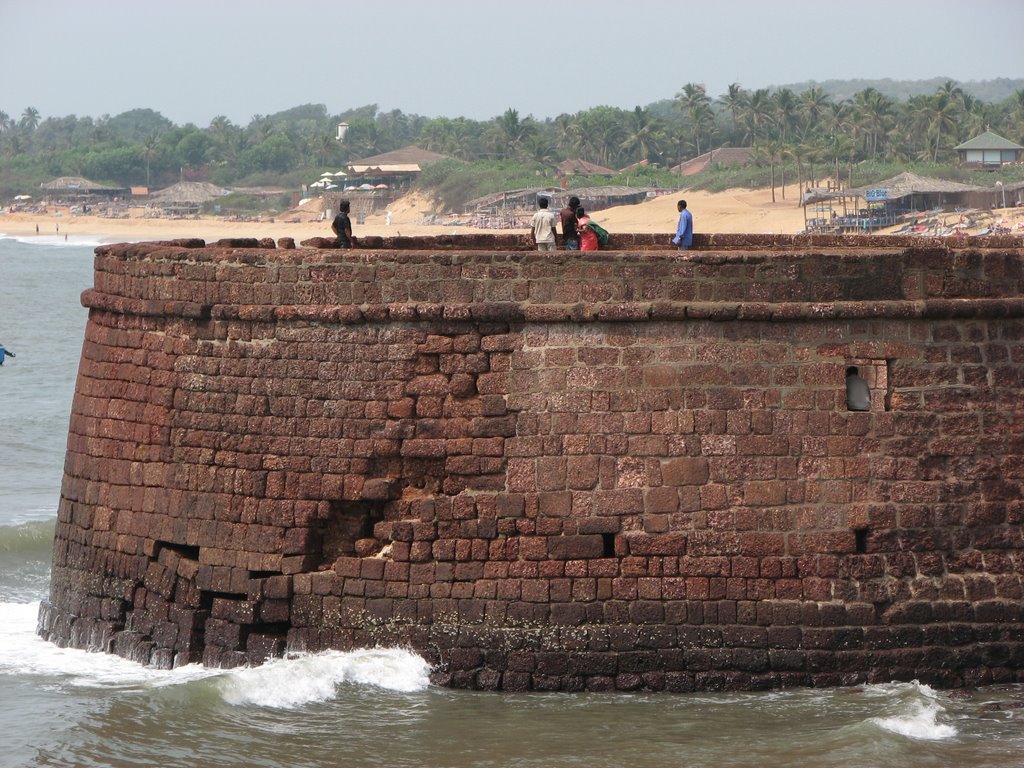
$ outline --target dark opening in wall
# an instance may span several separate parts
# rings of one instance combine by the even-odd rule
[[[615,533],[602,533],[603,555],[605,557],[615,557]]]
[[[855,550],[857,554],[867,554],[867,549],[868,535],[869,531],[867,528],[854,530],[855,538]]]
[[[166,549],[174,552],[184,559],[198,561],[200,554],[200,548],[197,546],[192,546],[163,541],[157,541],[153,559],[157,558],[161,549]]]
[[[383,519],[383,501],[331,501],[327,518],[320,523],[319,532],[322,563],[333,563],[338,557],[356,555],[356,541],[373,537],[374,525]]]

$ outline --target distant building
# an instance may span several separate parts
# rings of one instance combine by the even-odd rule
[[[111,199],[124,196],[128,192],[126,188],[110,186],[97,183],[81,177],[60,177],[49,182],[45,182],[40,185],[46,198],[52,202],[58,201],[71,203],[90,202],[101,199]]]
[[[964,167],[983,168],[998,168],[1006,164],[1021,162],[1024,158],[1024,147],[1000,136],[990,131],[986,132],[955,147],[959,154],[959,164]]]
[[[556,167],[560,175],[566,177],[579,175],[584,176],[603,176],[610,177],[616,174],[615,170],[581,159],[568,159],[557,164]]]
[[[346,167],[348,178],[346,183],[361,183],[374,185],[384,183],[391,185],[398,184],[410,184],[426,165],[448,158],[444,155],[411,145],[400,149],[366,158],[350,161]]]
[[[682,175],[693,175],[714,166],[725,167],[741,167],[750,163],[753,156],[753,149],[749,147],[722,147],[702,154],[681,163],[671,168],[672,172]]]

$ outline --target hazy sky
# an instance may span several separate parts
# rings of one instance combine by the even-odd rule
[[[0,0],[0,109],[17,119],[29,105],[44,117],[113,115],[135,108],[152,108],[178,124],[205,126],[218,114],[244,125],[256,114],[269,114],[305,103],[323,103],[332,114],[366,104],[430,116],[490,118],[510,108],[541,119],[602,104],[627,108],[674,96],[685,82],[703,83],[715,98],[733,81],[747,88],[834,78],[924,79],[941,76],[961,81],[1024,76],[1024,0],[676,0],[472,0],[249,0],[74,0]]]

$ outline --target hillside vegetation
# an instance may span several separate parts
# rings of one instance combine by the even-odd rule
[[[99,183],[160,188],[181,180],[206,180],[222,186],[295,189],[318,178],[323,170],[337,170],[350,161],[414,144],[452,158],[428,169],[419,182],[420,188],[451,209],[477,196],[504,189],[557,184],[555,165],[564,159],[582,159],[621,171],[617,177],[572,177],[565,181],[572,187],[606,184],[723,187],[771,187],[785,179],[811,183],[828,176],[861,185],[909,168],[928,175],[970,180],[970,175],[956,168],[954,146],[988,129],[1024,145],[1024,81],[1001,79],[984,83],[868,81],[834,81],[751,91],[736,83],[716,97],[694,83],[685,83],[674,97],[632,110],[601,106],[544,120],[522,115],[513,106],[489,121],[379,111],[373,104],[330,115],[324,105],[306,104],[272,115],[255,115],[244,127],[218,115],[206,126],[176,125],[151,108],[100,117],[42,116],[31,106],[15,117],[0,111],[0,202],[19,194],[37,194],[41,183],[60,176],[83,176]],[[712,148],[749,145],[756,149],[749,167],[721,169],[683,178],[669,169]],[[983,175],[986,182],[1021,178],[1020,167]],[[338,122],[350,124],[343,142],[335,139]],[[284,206],[287,194],[270,204]]]

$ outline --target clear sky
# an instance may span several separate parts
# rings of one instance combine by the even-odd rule
[[[361,0],[163,0],[0,0],[0,109],[16,119],[31,105],[44,117],[113,115],[135,108],[152,108],[177,123],[205,126],[218,114],[244,126],[253,117],[308,103],[323,103],[331,114],[367,104],[430,116],[490,118],[512,106],[523,116],[550,117],[603,104],[627,108],[673,97],[685,82],[703,83],[715,98],[733,81],[748,89],[811,80],[866,78],[919,79],[946,77],[960,81],[1024,77],[1024,0],[588,0]]]

